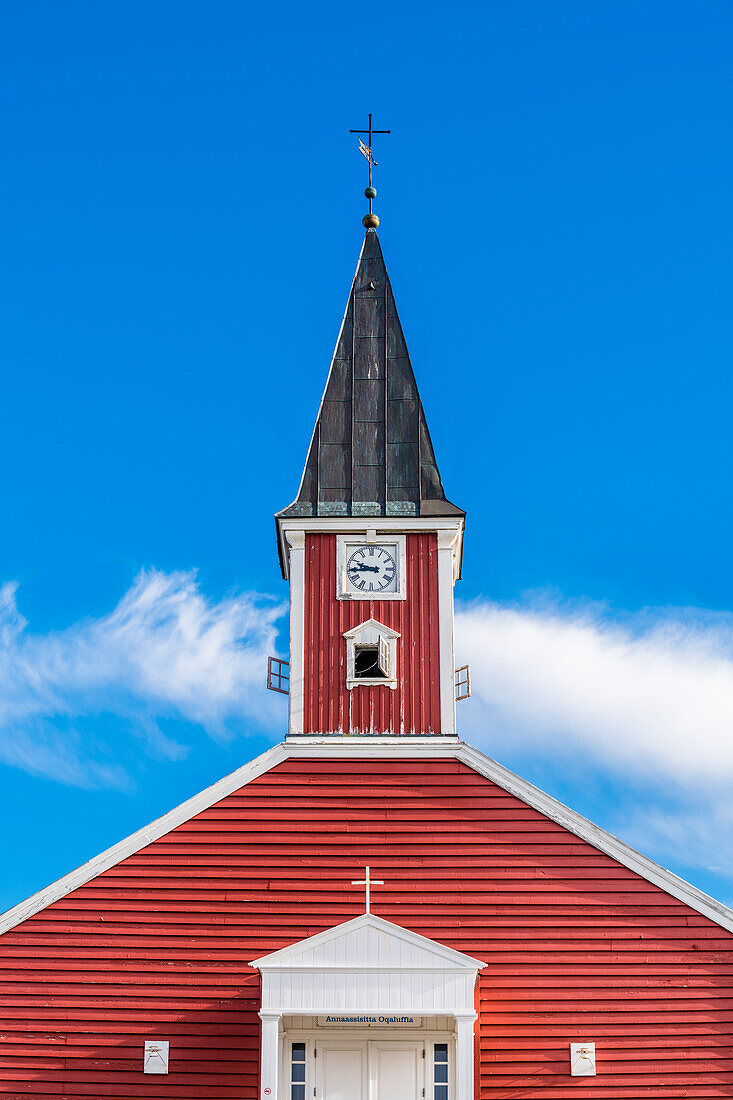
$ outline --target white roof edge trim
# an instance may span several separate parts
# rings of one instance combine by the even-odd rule
[[[465,516],[419,516],[415,517],[373,516],[357,517],[353,516],[289,517],[283,518],[279,513],[276,517],[278,528],[278,537],[285,556],[286,570],[285,579],[289,581],[289,558],[286,552],[285,540],[287,532],[294,531],[356,534],[373,528],[380,534],[405,534],[417,531],[436,532],[446,530],[455,530],[458,536],[455,552],[458,573],[453,580],[461,579],[461,563],[465,525]],[[320,416],[320,407],[316,423]],[[297,503],[297,498],[292,503]]]
[[[348,638],[355,637],[366,629],[372,627],[384,633],[390,638],[397,639],[401,637],[400,633],[387,626],[374,618],[369,618],[351,629],[343,633],[343,637]]]
[[[465,763],[529,805],[612,858],[730,932],[733,932],[733,910],[710,896],[565,805],[473,747],[462,742],[457,756]]]
[[[452,962],[464,970],[483,969],[486,963],[456,950],[393,922],[369,913],[340,923],[312,936],[300,940],[252,961],[248,965],[254,968],[289,968],[286,961],[301,950],[315,948],[348,932],[364,927],[374,928],[403,941],[417,945]],[[348,963],[338,969],[354,969]],[[314,969],[312,964],[307,969]],[[355,969],[365,969],[361,966]]]
[[[437,745],[427,744],[430,738],[422,738],[418,755],[428,757],[451,757],[459,760],[563,827],[728,931],[733,933],[733,910],[705,893],[538,788],[475,748],[460,740],[448,745],[443,739],[436,738]],[[332,737],[322,739],[320,743],[294,744],[297,738],[289,738],[286,746],[291,756],[319,758],[333,755],[340,741],[348,751],[372,757],[389,755],[414,756],[409,737],[380,738],[381,744],[354,743],[355,737]]]
[[[0,935],[8,931],[20,923],[112,867],[125,858],[132,855],[281,762],[289,755],[282,744],[277,744],[253,760],[181,804],[30,897],[0,915]]]
[[[154,841],[285,760],[293,758],[325,758],[352,754],[373,758],[389,756],[414,757],[417,743],[420,756],[457,759],[601,851],[728,931],[733,933],[733,910],[642,854],[470,745],[453,739],[449,745],[444,738],[381,737],[377,738],[340,737],[333,735],[321,739],[290,737],[182,804],[6,912],[0,918],[0,935]]]
[[[468,747],[465,742],[461,742],[456,735],[399,735],[383,733],[378,735],[325,733],[316,735],[293,734],[286,737],[284,744],[290,758],[325,758],[344,759],[352,754],[370,758],[385,758],[392,756],[456,758],[460,749]],[[419,745],[419,751],[414,750]]]

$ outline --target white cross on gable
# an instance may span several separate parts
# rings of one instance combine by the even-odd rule
[[[373,885],[383,885],[385,881],[381,880],[372,879],[370,873],[370,867],[366,865],[365,872],[365,879],[361,880],[352,880],[351,885],[365,885],[366,889],[366,914],[370,914],[370,887]]]

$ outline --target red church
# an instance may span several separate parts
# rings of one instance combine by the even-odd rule
[[[376,231],[370,218],[297,497],[275,520],[282,570],[290,585],[290,661],[270,668],[273,686],[289,691],[289,726],[283,742],[1,917],[0,1096],[5,1100],[445,1100],[733,1097],[733,913],[460,740],[456,728],[453,594],[461,569],[465,513],[446,498]]]

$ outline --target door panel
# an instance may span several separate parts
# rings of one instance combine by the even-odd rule
[[[324,1100],[368,1100],[365,1094],[366,1062],[366,1051],[365,1044],[351,1046],[337,1045],[331,1046],[319,1044],[318,1059],[318,1069],[322,1084],[317,1094]]]
[[[372,1047],[372,1071],[371,1075],[374,1088],[373,1100],[417,1100],[421,1096],[423,1071],[422,1052],[422,1045],[392,1043],[381,1045],[374,1043]]]

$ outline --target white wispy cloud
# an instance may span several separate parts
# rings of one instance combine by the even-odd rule
[[[733,876],[733,799],[733,615],[686,609],[650,609],[624,616],[603,605],[555,600],[544,596],[509,605],[481,601],[457,608],[458,657],[472,663],[474,699],[459,709],[460,734],[519,771],[528,760],[545,762],[542,777],[572,774],[576,790],[584,772],[597,789],[615,780],[614,794],[590,813],[594,819],[661,860]],[[284,716],[263,683],[267,654],[276,651],[277,622],[285,610],[270,598],[250,593],[209,600],[192,573],[142,572],[111,613],[47,634],[34,634],[19,611],[15,584],[0,586],[0,760],[71,784],[125,786],[131,775],[118,750],[121,739],[142,746],[148,757],[176,761],[188,747],[170,734],[169,718],[195,724],[219,740],[248,728],[274,727]]]
[[[239,593],[214,602],[202,593],[193,573],[166,574],[152,570],[142,572],[115,608],[107,616],[81,621],[62,631],[34,635],[18,609],[16,585],[7,583],[0,587],[0,760],[71,783],[102,785],[126,783],[126,774],[102,736],[84,727],[93,716],[108,715],[143,741],[150,755],[176,760],[187,748],[163,732],[158,720],[171,718],[198,724],[215,738],[225,738],[245,721],[267,726],[274,714],[263,687],[266,656],[275,650],[276,622],[284,610],[269,598]]]
[[[650,609],[622,616],[604,605],[571,603],[540,596],[512,605],[481,602],[459,608],[457,619],[458,655],[472,664],[474,700],[459,712],[463,732],[488,752],[503,759],[534,757],[578,774],[582,766],[590,775],[615,777],[635,795],[613,812],[606,805],[607,827],[615,825],[625,838],[662,858],[673,853],[676,860],[730,873],[733,869],[731,794],[733,779],[733,615],[690,609]]]

